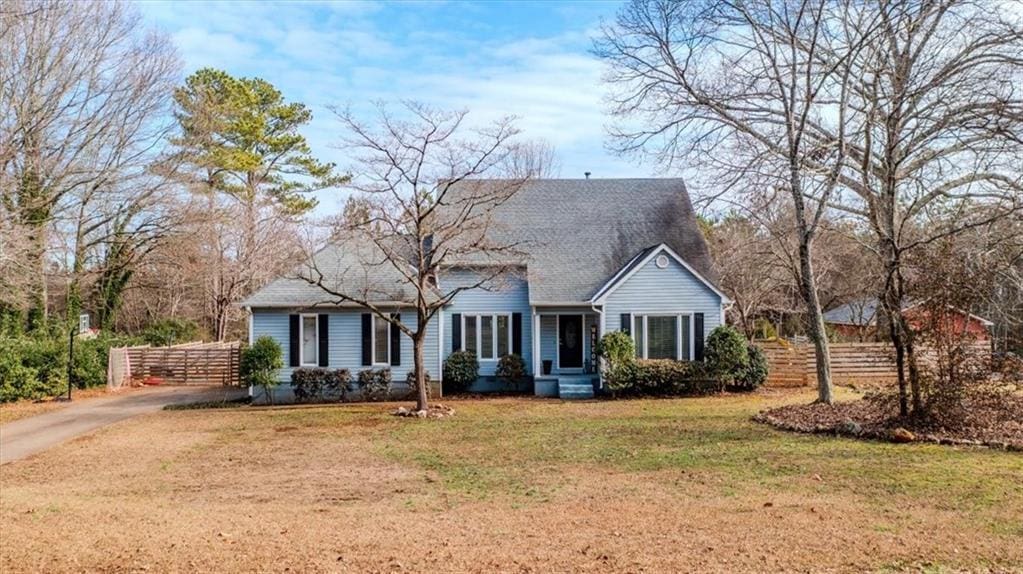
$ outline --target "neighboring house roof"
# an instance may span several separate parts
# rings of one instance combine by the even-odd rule
[[[866,298],[851,302],[828,311],[823,314],[824,322],[832,324],[860,326],[869,326],[874,324],[879,307],[879,301],[875,298]],[[992,326],[993,322],[979,316],[952,307],[952,309],[977,321],[986,326]],[[920,305],[923,301],[906,302],[902,308],[903,312]]]
[[[587,304],[608,281],[629,263],[641,260],[649,249],[664,243],[719,292],[708,248],[700,231],[683,179],[542,179],[528,181],[509,199],[494,210],[493,234],[497,242],[521,242],[521,250],[528,252],[527,271],[531,304],[536,305]]]
[[[825,323],[859,326],[865,326],[873,324],[878,305],[878,299],[866,298],[851,302],[828,311],[823,314]]]
[[[613,277],[624,277],[630,265],[637,265],[664,243],[682,263],[720,294],[708,249],[699,228],[684,182],[680,179],[656,179],[543,179],[527,181],[514,195],[493,210],[489,236],[495,244],[516,244],[525,256],[501,262],[486,254],[446,261],[447,266],[469,266],[512,263],[526,267],[531,305],[588,304]],[[378,296],[401,297],[392,301],[411,301],[410,288],[401,281],[400,274],[386,262],[361,270],[359,264],[373,249],[356,245],[362,255],[350,253],[347,241],[332,244],[315,256],[316,264],[334,280],[347,281],[346,290],[373,291]],[[241,304],[252,307],[312,305],[331,301],[328,294],[300,279],[279,278]],[[481,183],[505,184],[507,180],[485,180]]]

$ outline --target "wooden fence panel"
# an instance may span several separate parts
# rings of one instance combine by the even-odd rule
[[[239,342],[232,343],[194,343],[178,345],[170,347],[135,347],[125,349],[130,364],[131,378],[134,383],[139,383],[151,377],[161,380],[163,384],[178,385],[204,385],[217,384],[235,386],[241,385],[239,370],[241,346]]]
[[[840,384],[888,384],[897,382],[897,370],[894,358],[894,349],[887,343],[834,343],[829,346],[830,352],[833,382]],[[816,385],[816,355],[812,344],[794,344],[782,341],[760,341],[756,343],[764,352],[769,364],[767,384],[778,387]],[[918,350],[918,360],[922,362],[933,360],[933,352],[925,347]],[[987,343],[979,342],[975,346],[978,352],[989,351]]]

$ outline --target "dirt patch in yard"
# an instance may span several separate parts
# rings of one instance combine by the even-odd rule
[[[1012,571],[1023,568],[1023,456],[989,450],[872,443],[778,432],[749,421],[751,414],[780,402],[807,401],[808,395],[769,394],[674,400],[569,403],[535,400],[450,401],[458,416],[435,420],[407,420],[390,415],[399,404],[367,404],[287,410],[249,409],[162,412],[120,423],[25,460],[0,467],[0,572],[258,571],[339,572],[795,572],[942,569]]]
[[[788,405],[767,410],[757,414],[753,419],[786,430],[809,433],[820,433],[899,442],[923,441],[944,444],[985,446],[1023,452],[1023,396],[1007,395],[998,402],[997,408],[981,403],[966,406],[971,413],[971,419],[962,425],[952,426],[899,417],[896,406],[890,401],[881,401],[865,397],[859,400],[842,402],[831,405],[818,403]]]

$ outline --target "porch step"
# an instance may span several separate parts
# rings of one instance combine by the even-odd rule
[[[590,399],[594,397],[593,386],[591,382],[587,381],[585,383],[579,382],[569,382],[559,380],[558,387],[558,394],[560,398],[568,400],[575,399]]]

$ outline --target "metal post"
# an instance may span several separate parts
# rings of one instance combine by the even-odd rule
[[[67,372],[67,380],[68,384],[67,397],[68,402],[72,400],[72,382],[73,360],[73,347],[75,336],[75,330],[70,328],[69,345],[69,350]]]

